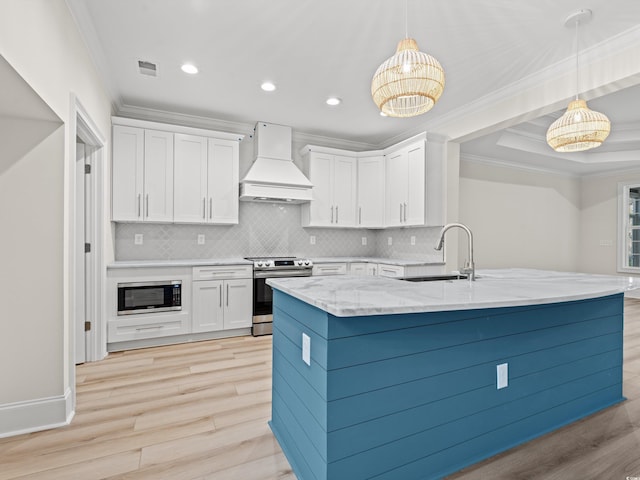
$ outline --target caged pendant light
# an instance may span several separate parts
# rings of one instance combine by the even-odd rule
[[[606,115],[589,109],[585,100],[579,99],[578,94],[579,90],[578,69],[578,26],[591,20],[592,10],[582,9],[569,16],[565,22],[566,28],[575,25],[576,33],[575,39],[576,43],[576,99],[570,102],[566,112],[554,122],[550,126],[547,132],[547,142],[556,152],[578,152],[588,150],[600,146],[610,133],[610,122]]]
[[[407,4],[405,1],[405,38],[399,42],[396,53],[379,66],[372,80],[371,89],[372,97],[382,114],[392,117],[413,117],[427,112],[433,107],[443,93],[445,82],[444,71],[437,59],[418,50],[417,42],[412,38],[408,38],[407,25]]]

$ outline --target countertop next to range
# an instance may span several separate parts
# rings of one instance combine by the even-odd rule
[[[425,282],[408,282],[397,279],[371,276],[324,276],[296,278],[269,279],[268,283],[274,288],[336,316],[343,317],[477,309],[556,303],[606,296],[640,288],[640,277],[631,277],[585,274],[524,269],[503,269],[499,270],[479,270],[477,282],[465,280]]]
[[[243,258],[213,258],[211,259],[187,259],[165,260],[145,260],[117,261],[110,263],[107,267],[108,269],[129,268],[173,267],[209,266],[222,265],[241,265],[246,264],[251,265],[251,262]],[[390,258],[356,257],[322,257],[316,258],[310,257],[313,262],[318,264],[327,263],[356,263],[360,262],[375,263],[381,263],[390,265],[407,266],[440,265],[444,265],[444,262],[428,262],[417,260],[396,259]]]

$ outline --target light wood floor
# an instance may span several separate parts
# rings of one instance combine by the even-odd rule
[[[111,354],[106,360],[79,366],[77,370],[77,413],[71,426],[0,440],[0,479],[92,480],[97,479],[245,480],[296,479],[267,425],[270,415],[271,337],[243,337]],[[640,300],[626,302],[624,366],[626,402],[490,459],[449,477],[456,480],[522,480],[526,479],[589,480],[624,480],[628,476],[640,476]]]

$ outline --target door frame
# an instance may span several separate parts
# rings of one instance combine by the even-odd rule
[[[90,286],[86,294],[89,300],[87,314],[92,320],[92,329],[87,333],[86,352],[86,361],[95,361],[106,357],[106,325],[104,321],[104,294],[106,270],[104,264],[104,210],[105,206],[104,195],[104,180],[107,167],[106,140],[75,94],[71,94],[70,133],[73,137],[72,148],[75,148],[77,138],[85,144],[86,159],[92,166],[90,193],[90,199],[87,203],[91,210],[88,214],[92,220],[88,227],[93,255],[89,256],[86,284]],[[71,384],[75,384],[75,328],[78,318],[74,309],[72,308],[69,321],[71,334],[70,343]],[[73,267],[69,269],[73,276],[71,283],[69,305],[73,307],[77,295],[85,294],[85,285],[76,281],[74,264],[75,260],[74,254],[68,255]],[[70,188],[71,206],[75,216],[77,202],[85,200],[76,198],[75,189],[76,182],[85,179],[77,179],[75,168],[71,169],[73,177],[71,182],[74,188]],[[72,253],[84,245],[76,245],[75,235],[70,235],[70,248]],[[74,163],[76,157],[72,155]]]

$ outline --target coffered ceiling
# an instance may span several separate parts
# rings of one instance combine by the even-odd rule
[[[535,168],[581,174],[636,165],[640,162],[640,115],[635,112],[640,94],[640,58],[629,58],[623,67],[611,60],[611,71],[625,71],[614,83],[606,84],[609,66],[592,68],[598,58],[614,59],[615,52],[640,47],[640,4],[639,0],[407,0],[273,0],[67,0],[114,102],[114,110],[121,115],[156,117],[167,111],[189,123],[204,119],[217,128],[247,133],[257,120],[293,126],[294,132],[337,139],[355,148],[378,148],[425,130],[462,142],[462,151],[468,158],[488,159]],[[417,118],[400,119],[380,117],[370,95],[371,79],[378,65],[394,53],[397,42],[405,36],[405,4],[408,12],[406,26],[409,36],[416,38],[420,49],[438,58],[446,72],[445,92],[433,110]],[[590,106],[610,116],[614,128],[606,144],[590,153],[559,156],[547,146],[543,137],[549,124],[562,113],[574,92],[575,55],[574,31],[564,27],[565,17],[582,7],[593,10],[593,20],[580,29],[580,48],[584,64],[584,92]],[[157,76],[141,75],[138,60],[157,64]],[[510,101],[502,115],[483,115],[500,99]],[[187,61],[200,69],[197,75],[184,74],[179,67]],[[531,102],[532,87],[547,82],[543,94]],[[268,94],[259,85],[269,79],[278,89]],[[329,95],[343,99],[337,108],[324,104]]]

